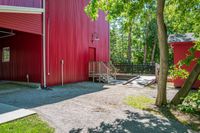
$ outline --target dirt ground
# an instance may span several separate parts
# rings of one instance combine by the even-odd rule
[[[120,83],[123,83],[119,81],[112,85],[108,85],[99,83],[86,82],[73,84],[69,84],[62,87],[54,87],[49,90],[24,89],[17,91],[1,94],[0,95],[0,103],[2,103],[24,108],[30,109],[35,111],[44,119],[49,122],[52,126],[56,128],[56,133],[80,133],[78,132],[85,133],[105,133],[103,132],[112,133],[158,133],[162,132],[167,133],[180,133],[193,132],[187,128],[189,127],[184,126],[177,121],[158,116],[153,115],[147,112],[132,108],[124,104],[123,99],[128,96],[135,96],[144,95],[148,97],[155,98],[156,96],[156,91],[155,86],[150,88],[148,87],[144,87],[139,85],[131,84],[125,86]],[[170,99],[174,96],[177,91],[169,84],[168,95],[168,99]]]

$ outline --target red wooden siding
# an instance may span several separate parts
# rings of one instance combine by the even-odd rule
[[[109,60],[109,51],[110,53],[109,48],[110,50],[109,43],[109,25],[105,20],[105,14],[104,16],[103,12],[100,12],[98,21],[96,21],[94,22],[89,19],[87,23],[88,23],[88,27],[89,31],[88,35],[89,39],[89,46],[92,47],[96,48],[96,61],[101,61],[108,62]],[[96,32],[98,36],[99,40],[100,41],[94,41],[92,44],[92,35],[95,31]]]
[[[46,45],[46,67],[47,85],[49,86],[61,84],[62,60],[64,61],[64,83],[68,83],[88,80],[88,68],[90,59],[95,57],[97,61],[109,62],[109,24],[105,20],[105,16],[101,11],[98,21],[92,22],[84,12],[84,8],[86,4],[86,0],[46,0],[46,37],[47,44]],[[0,62],[0,79],[11,80],[26,81],[26,74],[30,75],[30,81],[35,82],[41,82],[43,80],[42,58],[42,16],[40,15],[17,14],[9,13],[0,13],[0,28],[14,29],[17,34],[13,37],[2,39],[0,39],[0,48],[7,46],[9,46],[11,50],[11,62],[5,63]],[[0,4],[17,5],[13,2],[14,0],[6,2],[0,1]],[[100,40],[92,42],[92,36],[95,32]],[[22,3],[18,6],[31,6],[30,1],[28,0],[24,0],[24,2],[30,2],[28,5]],[[94,50],[91,58],[89,50],[91,48]],[[2,56],[0,51],[0,61]],[[16,0],[15,0],[15,2],[20,2]]]
[[[30,7],[39,8],[43,7],[42,6],[42,0],[0,0],[0,5],[13,6]]]
[[[0,26],[1,28],[5,28],[12,29],[25,32],[37,34],[42,34],[42,15],[36,14],[27,14],[11,13],[0,13]]]
[[[61,60],[64,60],[64,83],[83,81],[88,80],[89,51],[89,47],[93,47],[96,48],[96,59],[99,60],[109,62],[109,42],[108,33],[109,35],[108,25],[103,14],[101,13],[98,22],[93,22],[88,18],[84,12],[84,8],[86,4],[86,1],[80,0],[47,0],[47,85],[54,85],[61,84]],[[97,32],[100,40],[96,41],[92,44],[91,39],[92,41],[92,33]]]
[[[30,34],[21,32],[14,31],[15,34],[16,32],[16,36],[11,37],[3,39],[0,39],[0,79],[7,80],[22,81],[26,81],[26,75],[29,74],[30,81],[40,83],[41,81],[41,66],[42,62],[41,58],[42,48],[42,37],[39,35]],[[10,47],[10,52],[11,56],[10,58],[10,62],[6,63],[2,63],[2,48],[5,47]]]
[[[193,45],[194,47],[194,43],[192,42],[175,42],[171,44],[173,48],[174,52],[174,64],[176,64],[181,60],[185,59],[190,53],[189,54],[189,50]],[[180,78],[176,79],[174,81],[174,86],[177,87],[182,87],[183,83],[184,85],[185,80]],[[196,63],[194,60],[189,66],[185,65],[182,68],[188,71],[189,72],[191,72]],[[195,88],[199,88],[200,86],[200,80],[197,80],[195,84],[192,86]],[[196,52],[195,55],[195,56],[199,58],[200,56],[200,52]]]

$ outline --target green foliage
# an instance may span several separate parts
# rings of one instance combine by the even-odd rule
[[[184,112],[191,113],[195,113],[200,114],[200,90],[197,92],[193,92],[188,95],[184,100],[182,104],[178,106],[179,109]]]
[[[200,0],[168,0],[167,2],[166,11],[165,9],[166,18],[169,30],[170,31],[173,33],[195,33],[199,38],[200,28],[200,23],[199,25],[200,15],[199,13],[200,9]]]
[[[125,97],[124,101],[126,104],[132,107],[139,109],[145,110],[149,108],[149,106],[155,103],[155,99],[150,98],[143,96],[136,96],[132,97],[134,96],[130,96],[126,98]]]
[[[171,77],[173,77],[175,79],[180,78],[185,79],[189,76],[189,72],[184,69],[183,70],[180,66],[174,65],[169,71]]]
[[[48,124],[40,119],[37,115],[32,115],[34,116],[31,116],[21,119],[7,123],[3,124],[0,125],[0,132],[3,133],[23,133],[21,132],[28,133],[54,133],[54,129],[52,127],[48,126]]]

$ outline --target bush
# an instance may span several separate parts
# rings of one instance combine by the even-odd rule
[[[200,89],[198,92],[194,92],[189,94],[185,99],[182,104],[181,104],[177,107],[182,111],[188,113],[195,113],[200,114]]]

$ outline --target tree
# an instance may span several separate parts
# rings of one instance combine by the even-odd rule
[[[149,31],[149,27],[148,20],[147,18],[146,27],[146,40],[145,38],[146,41],[144,47],[144,57],[143,64],[146,64],[147,60],[147,53],[148,43]],[[148,17],[149,17],[149,16],[148,15]]]
[[[182,1],[184,0],[175,0],[173,1],[169,1],[167,4],[167,9],[166,11],[169,28],[170,29],[169,31],[173,33],[194,33],[196,37],[196,38],[200,38],[200,26],[199,22],[200,16],[199,12],[200,10],[200,0]],[[200,39],[198,39],[196,45],[192,48],[190,50],[191,54],[183,61],[182,61],[181,65],[185,64],[189,66],[192,61],[196,60],[197,62],[196,66],[195,66],[190,74],[187,74],[190,76],[186,76],[186,81],[185,82],[182,88],[175,96],[171,102],[173,105],[181,104],[184,99],[188,94],[193,85],[200,73],[200,67],[199,63],[200,63],[199,59],[195,59],[194,52],[200,50]],[[186,73],[180,69],[176,69],[176,66],[174,71],[177,71],[180,75],[181,76],[185,76],[185,75],[179,73]]]
[[[131,64],[132,54],[132,46],[131,48],[132,40],[132,26],[130,26],[128,36],[128,52],[127,50],[128,63]]]
[[[166,26],[164,20],[164,14],[165,0],[157,0],[157,18],[158,32],[158,36],[160,52],[160,68],[158,84],[158,90],[156,102],[156,105],[159,106],[165,105],[167,103],[166,94],[166,88],[168,72],[168,50],[167,35],[167,31]]]
[[[185,82],[183,86],[180,90],[175,96],[172,100],[171,103],[175,105],[181,104],[186,96],[187,96],[189,92],[192,87],[192,86],[197,79],[200,73],[200,65],[198,62],[194,68]]]
[[[145,5],[149,2],[151,2],[151,0],[131,1],[117,0],[119,1],[113,0],[91,0],[89,4],[86,8],[86,13],[94,20],[98,18],[98,12],[100,8],[103,11],[107,14],[107,18],[108,20],[119,17],[119,16],[124,18],[126,19],[128,23],[128,27],[130,28],[132,22],[137,15],[144,9]],[[167,101],[166,98],[166,88],[168,69],[168,53],[167,34],[167,30],[164,21],[164,14],[165,0],[157,0],[157,18],[158,30],[159,46],[161,55],[160,56],[160,66],[161,66],[159,78],[158,87],[158,91],[156,103],[157,106],[165,105]]]

